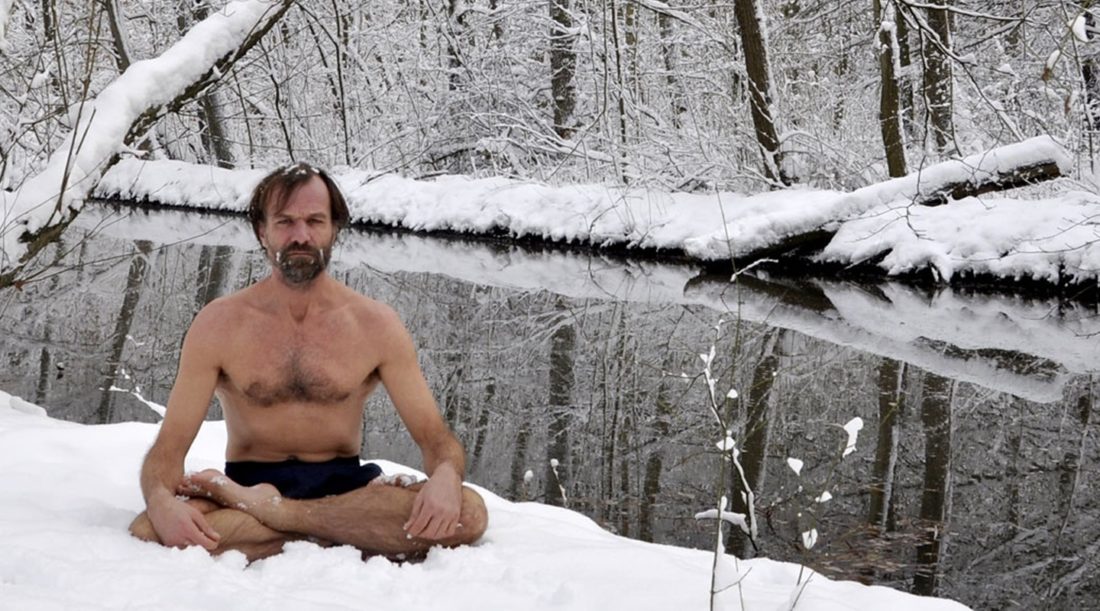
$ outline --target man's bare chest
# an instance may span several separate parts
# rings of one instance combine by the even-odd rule
[[[364,350],[354,333],[308,333],[292,331],[260,333],[243,330],[233,341],[233,348],[222,366],[219,386],[251,404],[262,407],[288,403],[318,405],[339,404],[358,394],[362,394],[374,368],[369,350]]]

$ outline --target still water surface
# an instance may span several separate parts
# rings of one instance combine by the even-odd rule
[[[976,608],[1094,608],[1100,594],[1100,492],[1097,487],[1096,371],[1100,368],[1100,325],[1095,304],[946,291],[928,292],[897,284],[857,285],[824,279],[747,277],[735,285],[686,265],[620,260],[604,256],[351,230],[334,251],[333,274],[357,290],[394,306],[409,326],[440,408],[468,450],[468,479],[511,499],[565,504],[625,537],[712,549],[716,525],[693,517],[726,495],[744,512],[742,483],[716,445],[729,434],[738,447],[738,463],[754,493],[755,543],[734,531],[725,542],[737,554],[803,562],[832,576],[952,597]],[[159,420],[134,394],[164,404],[174,376],[178,348],[189,321],[206,302],[265,276],[266,265],[243,218],[97,207],[87,210],[51,253],[62,260],[19,291],[0,292],[0,388],[48,407],[51,416],[84,423]],[[363,454],[419,466],[419,455],[381,391],[368,401]],[[864,424],[851,454],[844,426],[858,416]],[[713,402],[700,356],[712,350]],[[816,530],[817,542],[807,551],[802,534]],[[804,463],[797,474],[788,458]]]

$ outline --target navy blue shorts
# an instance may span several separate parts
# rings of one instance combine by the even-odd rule
[[[246,486],[267,483],[274,485],[284,497],[296,499],[312,499],[341,494],[366,486],[370,481],[382,474],[382,469],[373,463],[360,465],[359,457],[338,457],[331,460],[322,462],[305,462],[295,459],[280,462],[236,461],[226,463],[225,474],[236,483]]]

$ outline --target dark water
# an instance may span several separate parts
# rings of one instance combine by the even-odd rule
[[[803,562],[832,576],[952,597],[976,608],[1093,608],[1100,591],[1100,512],[1096,372],[1100,364],[1100,322],[1095,305],[1020,297],[921,291],[898,284],[854,285],[818,279],[706,278],[690,266],[622,261],[591,255],[350,231],[336,249],[333,274],[354,288],[394,306],[409,325],[440,408],[468,450],[469,479],[509,498],[564,504],[622,535],[674,545],[713,548],[715,523],[692,518],[727,494],[743,512],[741,480],[716,445],[728,431],[739,447],[738,462],[754,494],[756,541],[732,532],[725,543],[734,553]],[[238,218],[89,209],[49,254],[62,260],[19,291],[0,292],[0,388],[47,407],[52,416],[84,423],[159,420],[131,391],[163,404],[171,387],[181,335],[201,305],[267,274],[250,232]],[[381,391],[368,402],[364,453],[419,466],[419,455]],[[844,456],[849,434],[841,427],[857,416],[864,422],[854,452]],[[700,357],[713,348],[714,403],[710,398]],[[805,550],[801,532],[818,531],[817,544]],[[805,462],[799,476],[787,465],[789,456]]]

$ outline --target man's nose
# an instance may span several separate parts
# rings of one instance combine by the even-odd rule
[[[304,243],[308,242],[310,236],[306,222],[296,222],[292,224],[290,235],[291,241]]]

